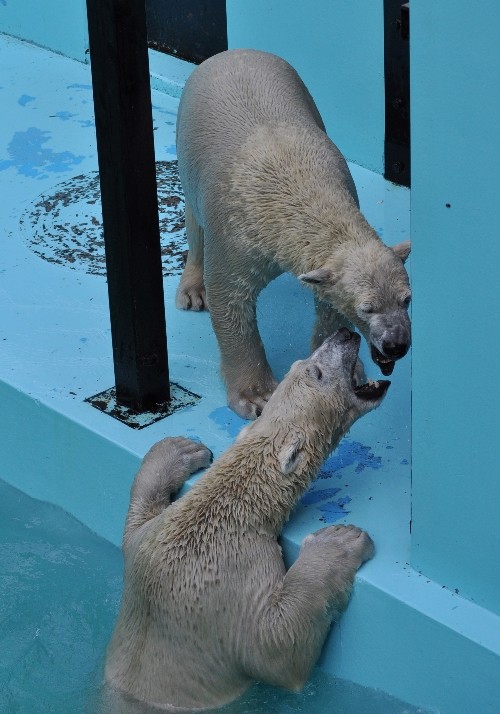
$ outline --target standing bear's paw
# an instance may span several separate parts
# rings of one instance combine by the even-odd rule
[[[269,382],[242,389],[228,387],[228,406],[243,419],[253,420],[259,417],[274,391],[278,383],[273,380],[269,385]]]
[[[302,543],[302,548],[313,549],[324,552],[325,557],[336,560],[341,560],[357,569],[360,565],[373,557],[375,551],[373,541],[367,533],[354,525],[335,525],[323,528],[307,536]]]
[[[203,277],[203,268],[197,265],[190,265],[188,264],[184,270],[176,295],[176,307],[185,310],[199,311],[208,310],[206,294]]]

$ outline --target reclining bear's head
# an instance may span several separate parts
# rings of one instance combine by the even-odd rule
[[[411,343],[411,329],[408,311],[411,298],[411,293],[408,276],[403,264],[410,252],[410,241],[405,242],[391,248],[377,240],[357,246],[356,250],[346,252],[340,265],[335,263],[299,276],[302,281],[313,285],[321,299],[329,302],[362,332],[370,345],[372,359],[380,368],[384,376],[392,373],[395,361],[407,353]]]
[[[383,380],[362,385],[355,385],[354,374],[360,343],[360,336],[343,327],[331,336],[307,359],[295,362],[288,373],[272,395],[259,418],[240,433],[238,443],[249,437],[264,436],[273,453],[277,453],[281,471],[286,474],[306,469],[320,457],[320,462],[338,443],[344,434],[358,418],[375,408],[381,403],[391,382]]]

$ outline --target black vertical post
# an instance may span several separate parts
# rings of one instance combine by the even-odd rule
[[[138,411],[146,410],[169,399],[169,384],[157,195],[145,7],[145,0],[87,0],[89,36],[100,181],[117,401]]]
[[[410,3],[399,0],[384,0],[384,56],[385,90],[385,177],[395,183],[410,187],[410,162],[410,56],[409,45],[410,23]]]

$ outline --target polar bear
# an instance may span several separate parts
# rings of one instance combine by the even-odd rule
[[[409,279],[403,265],[410,251],[409,241],[387,248],[359,211],[357,192],[344,157],[326,135],[323,121],[309,93],[292,66],[276,56],[255,50],[230,50],[206,60],[190,75],[181,98],[177,123],[177,150],[180,176],[186,200],[186,224],[189,253],[175,301],[179,308],[197,310],[209,308],[221,355],[221,371],[227,386],[229,406],[244,418],[256,418],[276,386],[257,327],[255,300],[264,286],[284,271],[293,273],[314,290],[317,316],[312,343],[313,349],[341,326],[357,326],[370,344],[372,357],[385,375],[392,373],[394,361],[405,355],[410,346],[410,323],[407,310],[410,300]]]
[[[208,465],[211,455],[205,445],[181,438],[166,438],[155,445],[145,457],[133,484],[123,540],[125,576],[121,608],[108,652],[105,673],[108,683],[129,697],[165,709],[193,710],[219,706],[239,696],[255,679],[298,691],[304,685],[319,653],[330,625],[346,605],[357,568],[374,553],[370,537],[354,525],[326,527],[306,537],[295,562],[286,573],[277,538],[291,511],[328,454],[355,420],[380,404],[389,386],[387,380],[355,387],[353,376],[360,342],[359,335],[342,328],[305,360],[296,362],[268,401],[260,418],[243,429],[236,443],[213,464],[185,495],[171,503],[171,497],[191,473]]]

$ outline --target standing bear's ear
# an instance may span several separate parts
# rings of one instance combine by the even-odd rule
[[[331,270],[323,267],[300,275],[298,277],[302,282],[310,284],[323,284],[329,282],[333,282],[333,274]]]
[[[292,431],[286,437],[278,453],[278,460],[280,468],[283,474],[287,475],[295,471],[303,461],[305,457],[305,433],[298,431]]]
[[[403,263],[407,260],[411,250],[411,243],[409,240],[400,243],[392,247],[393,252],[401,259]]]

